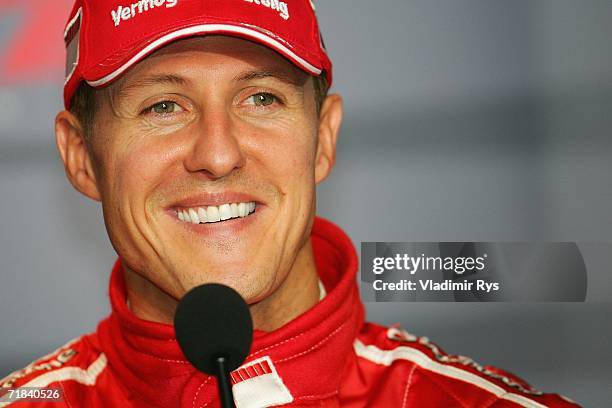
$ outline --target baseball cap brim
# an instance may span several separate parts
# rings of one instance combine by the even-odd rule
[[[128,6],[118,6],[112,0],[77,0],[65,32],[67,51],[67,69],[64,96],[65,107],[69,108],[71,99],[79,85],[84,81],[93,87],[100,88],[110,84],[136,64],[157,50],[172,42],[193,36],[224,35],[246,39],[272,49],[309,75],[318,76],[325,72],[329,84],[331,84],[331,63],[321,40],[315,13],[309,1],[297,1],[289,5],[279,0],[275,4],[285,4],[287,14],[279,14],[270,8],[264,7],[264,2],[228,2],[224,0],[168,1],[164,7],[166,0],[147,0],[148,8],[144,6],[143,0]],[[158,4],[155,8],[150,4]]]
[[[131,54],[132,54],[128,61],[119,66],[102,78],[91,80],[86,80],[88,84],[94,87],[101,87],[108,84],[118,77],[134,65],[152,53],[168,44],[177,40],[195,36],[210,35],[226,35],[251,40],[274,50],[303,70],[315,76],[321,75],[323,68],[314,65],[303,58],[277,40],[255,29],[231,24],[205,23],[177,29],[145,43],[139,44],[134,44]],[[86,79],[88,74],[84,74]]]

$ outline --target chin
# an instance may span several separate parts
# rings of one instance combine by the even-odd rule
[[[271,276],[265,275],[253,267],[234,265],[209,265],[197,270],[192,269],[192,273],[183,277],[184,282],[182,286],[189,289],[207,283],[220,283],[231,287],[236,290],[244,297],[250,297],[266,288],[270,286]]]

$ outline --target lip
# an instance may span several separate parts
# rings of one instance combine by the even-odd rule
[[[193,194],[178,201],[166,208],[166,214],[182,227],[189,231],[203,237],[214,238],[223,237],[231,237],[245,230],[259,220],[267,208],[265,204],[256,197],[248,193],[227,191],[222,193],[205,193]],[[222,204],[238,203],[241,202],[256,202],[256,211],[245,217],[234,218],[229,220],[213,223],[195,224],[179,220],[176,213],[177,210],[191,208],[213,206],[218,206]]]
[[[255,202],[257,206],[265,204],[255,197],[247,193],[237,192],[225,192],[221,193],[201,193],[184,198],[168,207],[168,210],[172,210],[201,207],[212,206],[219,206],[223,204],[227,204],[245,202]]]
[[[258,205],[253,213],[245,217],[240,217],[218,222],[200,224],[196,224],[179,220],[174,209],[169,209],[165,212],[177,225],[202,237],[213,238],[226,237],[224,238],[234,237],[239,233],[245,230],[258,221],[266,211],[267,207],[264,205]]]

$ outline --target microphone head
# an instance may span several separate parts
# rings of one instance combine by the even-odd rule
[[[253,325],[248,306],[241,296],[233,289],[227,286],[219,284],[204,284],[189,291],[179,302],[174,319],[174,325],[177,340],[187,360],[199,370],[210,375],[217,375],[214,359],[221,356],[226,358],[228,371],[235,370],[243,363],[249,352],[253,337]]]

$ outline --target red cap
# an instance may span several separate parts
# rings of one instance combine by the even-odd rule
[[[324,72],[331,85],[331,63],[322,41],[312,0],[76,0],[64,33],[67,52],[66,77],[64,89],[64,107],[69,108],[72,96],[83,79],[94,88],[108,85],[132,66],[159,48],[178,39],[196,35],[220,34],[244,38],[259,43],[276,51],[309,74],[317,76]]]

